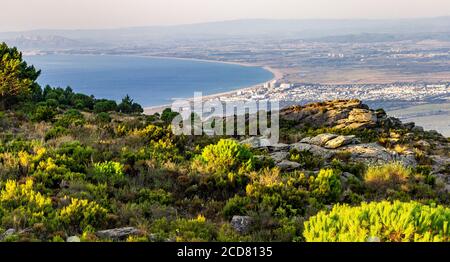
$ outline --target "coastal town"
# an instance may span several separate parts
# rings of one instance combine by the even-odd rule
[[[299,83],[286,83],[275,80],[259,86],[237,91],[228,95],[221,96],[220,100],[226,102],[248,100],[277,100],[282,103],[289,104],[289,102],[304,103],[337,99],[350,99],[357,98],[367,102],[376,102],[380,103],[387,102],[396,102],[398,106],[402,102],[415,103],[426,102],[431,100],[435,101],[450,102],[450,83],[440,83],[436,84],[426,83],[404,83],[382,84],[358,84],[336,85],[313,84]]]

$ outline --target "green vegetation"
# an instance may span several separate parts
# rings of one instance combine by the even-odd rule
[[[414,168],[395,163],[376,165],[352,161],[350,154],[340,152],[329,159],[318,157],[309,152],[293,150],[286,152],[286,159],[301,164],[295,171],[282,170],[267,156],[273,152],[264,149],[254,149],[240,143],[240,137],[174,136],[170,125],[177,113],[167,109],[160,114],[149,116],[142,115],[142,108],[127,96],[119,103],[76,93],[70,88],[41,87],[35,82],[40,72],[24,63],[18,51],[3,44],[0,48],[0,197],[0,236],[10,228],[16,229],[15,233],[2,241],[65,241],[68,237],[76,235],[83,241],[338,241],[367,241],[370,237],[384,241],[448,241],[449,202],[450,198],[441,177],[436,176],[426,157],[426,148],[420,164]],[[334,131],[327,129],[295,129],[293,124],[284,126],[282,137],[293,140],[312,134]],[[140,232],[121,239],[112,239],[99,235],[98,231],[123,227],[132,227]],[[364,131],[338,131],[344,134],[352,134],[365,141],[387,140],[386,133],[368,129]],[[231,221],[234,216],[245,216],[252,223],[241,233],[233,227]],[[403,153],[408,149],[397,147]]]
[[[310,218],[305,224],[304,236],[307,242],[363,242],[368,241],[409,242],[413,241],[418,242],[423,242],[450,241],[450,233],[448,225],[450,220],[450,209],[442,206],[428,206],[415,202],[402,203],[397,201],[393,203],[385,201],[381,202],[363,203],[359,206],[353,207],[346,205],[337,205],[329,212],[321,211],[315,216]]]

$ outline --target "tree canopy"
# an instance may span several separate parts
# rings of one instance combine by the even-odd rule
[[[29,95],[37,86],[36,80],[40,74],[40,71],[36,70],[33,66],[28,66],[22,57],[22,53],[18,51],[16,47],[10,48],[5,43],[1,43],[0,46],[0,107],[4,109],[8,107],[17,100],[18,97]]]

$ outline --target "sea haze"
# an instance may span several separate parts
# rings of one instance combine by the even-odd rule
[[[48,84],[54,87],[64,87],[69,86],[76,92],[93,95],[97,98],[105,98],[119,100],[128,94],[137,102],[146,107],[171,103],[174,98],[183,98],[192,97],[196,91],[200,91],[204,94],[213,94],[251,86],[270,80],[274,77],[272,73],[260,67],[246,66],[214,62],[166,58],[157,58],[126,56],[94,55],[38,55],[38,56],[25,56],[26,61],[42,71],[38,81],[43,86]]]

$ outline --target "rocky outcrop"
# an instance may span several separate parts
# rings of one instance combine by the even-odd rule
[[[406,155],[401,155],[393,151],[387,149],[376,143],[369,143],[367,144],[352,145],[341,148],[342,151],[346,152],[351,153],[351,160],[359,162],[364,162],[370,164],[383,164],[396,161],[400,162],[407,166],[414,166],[417,164],[414,155],[410,154]]]
[[[369,107],[358,100],[336,100],[334,101],[330,101],[310,104],[303,106],[294,106],[283,109],[280,113],[280,119],[297,123],[296,128],[310,127],[314,128],[327,127],[341,129],[353,129],[376,128],[382,128],[386,129],[403,127],[409,129],[415,128],[414,124],[410,123],[403,125],[401,121],[395,118],[387,116],[384,110],[371,110]]]
[[[280,111],[280,119],[282,127],[288,128],[291,135],[286,141],[300,141],[296,143],[271,145],[269,139],[263,136],[250,138],[242,142],[254,148],[265,149],[268,154],[264,158],[270,157],[281,170],[289,170],[301,168],[297,163],[290,161],[290,150],[305,151],[328,162],[337,156],[341,156],[350,161],[361,162],[368,164],[380,164],[398,161],[408,166],[423,165],[431,165],[435,174],[445,174],[450,176],[450,141],[435,131],[424,131],[422,127],[417,126],[413,123],[403,123],[397,118],[388,116],[383,109],[373,110],[358,100],[337,100],[310,104],[302,106],[291,106]],[[323,133],[315,136],[304,137],[304,133],[309,134],[310,130],[317,131],[324,128],[328,129],[327,133]],[[376,141],[372,138],[378,138],[381,143],[362,143],[362,141]],[[339,135],[339,134],[349,133],[354,135]],[[374,131],[367,133],[367,129]]]
[[[328,149],[334,149],[351,144],[357,144],[361,142],[353,135],[349,135],[351,136],[338,136],[335,138],[325,143],[324,147]]]
[[[402,155],[386,148],[377,143],[362,143],[354,136],[344,136],[333,134],[321,134],[314,137],[309,137],[301,140],[301,142],[288,145],[278,148],[278,150],[269,154],[268,157],[272,159],[281,170],[286,171],[297,169],[301,167],[299,163],[288,160],[290,155],[289,150],[294,149],[300,152],[308,152],[317,157],[329,161],[338,154],[343,153],[349,154],[349,160],[356,162],[363,162],[369,164],[383,164],[391,162],[400,162],[407,166],[416,166],[417,162],[413,153],[409,151],[405,151]]]

